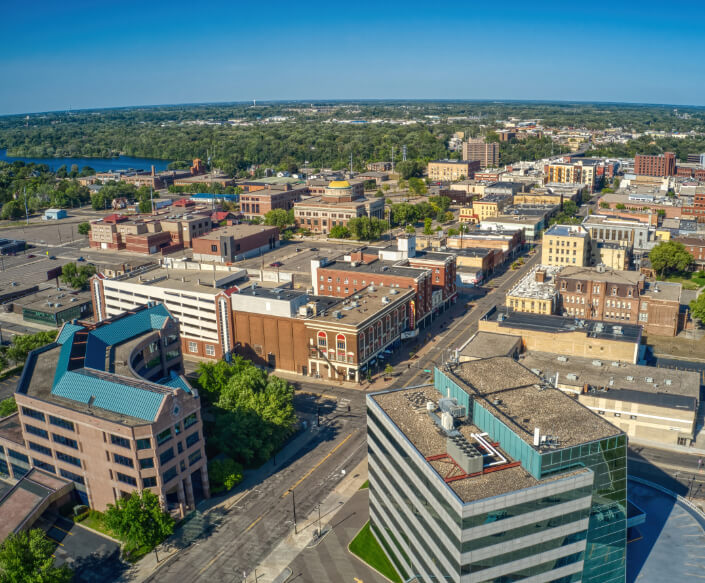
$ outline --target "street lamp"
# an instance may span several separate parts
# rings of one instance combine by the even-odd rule
[[[289,491],[292,495],[292,501],[293,515],[295,534],[299,534],[297,532],[297,521],[296,517],[295,500],[295,494],[293,489],[289,489]]]

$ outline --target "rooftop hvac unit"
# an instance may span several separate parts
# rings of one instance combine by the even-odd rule
[[[654,381],[653,377],[646,377],[645,380],[648,383],[653,383]]]
[[[399,292],[395,289],[391,289],[389,292],[390,295],[395,295]]]
[[[387,296],[383,296],[381,301],[383,302],[381,303],[387,304],[391,302]]]
[[[593,360],[592,363],[593,366],[600,367],[603,365],[602,361],[598,360]]]
[[[576,381],[578,379],[578,375],[574,373],[568,373],[566,376],[567,379],[572,381]]]
[[[427,412],[428,410],[430,412],[435,411],[436,406],[434,402],[432,401],[427,401],[426,406]]]
[[[452,431],[454,428],[454,420],[451,414],[447,412],[443,412],[441,415],[441,424],[443,428],[447,431]]]
[[[334,318],[338,319],[342,318],[342,312],[339,310],[337,310],[333,312],[333,314]]]
[[[538,376],[542,375],[541,374],[541,370],[539,369],[533,368],[532,367],[531,372]]]
[[[450,407],[448,411],[453,418],[461,418],[466,416],[466,410],[464,406],[456,405],[454,405]]]
[[[632,382],[634,381],[634,377],[630,375],[628,376],[626,376],[626,380]]]
[[[671,379],[667,379],[666,378],[665,383],[667,386],[671,386],[672,385],[672,381]]]
[[[611,366],[614,367],[619,367],[621,363],[614,361],[612,363],[611,361]]]
[[[622,326],[613,326],[613,331],[615,335],[623,335],[623,330]]]
[[[561,356],[563,355],[557,357],[557,360],[561,362],[567,362],[568,360],[569,359],[565,356]]]

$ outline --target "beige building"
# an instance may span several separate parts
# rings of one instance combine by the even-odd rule
[[[560,268],[540,265],[534,268],[507,293],[505,301],[506,307],[515,311],[549,315],[555,312],[558,301],[558,293],[555,286],[555,276]]]
[[[616,270],[628,270],[630,255],[629,249],[626,245],[618,243],[602,242],[597,243],[592,243],[591,248],[592,263],[595,265],[603,264],[606,268]]]
[[[475,171],[480,169],[480,163],[476,160],[440,160],[430,161],[427,166],[428,179],[435,181],[454,181],[469,178],[473,176]]]
[[[159,496],[164,509],[178,509],[181,516],[200,499],[210,495],[199,397],[184,378],[178,323],[163,306],[150,304],[96,324],[84,323],[65,323],[55,342],[31,352],[15,393],[19,412],[0,420],[0,471],[18,479],[33,466],[72,481],[81,502],[99,510],[134,491],[150,490]]]
[[[481,331],[521,336],[523,349],[577,356],[632,363],[637,363],[642,333],[641,326],[630,324],[617,324],[588,320],[580,320],[576,323],[575,318],[518,312],[514,312],[506,308],[499,308],[480,319],[477,328]]]
[[[604,417],[627,433],[632,440],[643,440],[671,445],[688,446],[695,437],[696,423],[700,389],[700,378],[697,372],[651,367],[621,362],[562,355],[551,352],[529,352],[521,357],[522,365],[531,369],[556,387],[573,396],[581,403]]]
[[[580,225],[561,225],[555,224],[544,233],[542,251],[542,265],[561,266],[569,265],[582,267],[588,265],[590,260],[590,237],[588,231]]]
[[[478,221],[481,222],[488,219],[497,217],[503,213],[505,207],[512,204],[512,195],[493,194],[483,196],[481,199],[473,201],[472,207]]]
[[[450,189],[464,192],[469,195],[476,195],[481,197],[484,196],[485,190],[489,183],[485,182],[481,182],[469,179],[467,180],[461,180],[450,185]]]

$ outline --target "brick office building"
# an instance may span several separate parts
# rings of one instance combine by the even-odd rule
[[[279,237],[278,228],[260,225],[232,225],[216,229],[207,234],[193,240],[193,258],[197,261],[212,261],[224,263],[233,262],[248,257],[266,252],[279,246]]]
[[[274,189],[269,186],[262,189],[252,190],[240,195],[240,211],[246,218],[261,217],[265,215],[271,210],[280,209],[288,211],[294,208],[294,204],[300,201],[303,195],[308,194],[308,187],[300,187],[294,188],[289,185],[280,190]]]
[[[670,152],[666,152],[662,155],[648,155],[636,154],[634,164],[634,174],[639,175],[654,176],[659,177],[674,176],[676,173],[676,157],[674,153]]]
[[[453,181],[465,178],[473,178],[476,171],[480,171],[480,161],[477,159],[467,160],[469,159],[459,160],[442,159],[444,160],[436,160],[428,162],[427,167],[428,179],[435,181]]]
[[[158,495],[164,508],[180,508],[182,517],[186,508],[194,508],[198,499],[210,495],[199,399],[182,375],[183,369],[179,338],[179,325],[162,305],[149,305],[96,324],[65,324],[55,342],[30,353],[15,394],[19,412],[0,421],[0,470],[18,479],[34,466],[72,481],[82,501],[98,511],[133,491],[148,489]]]
[[[484,138],[471,138],[462,143],[462,154],[464,160],[479,160],[481,169],[484,169],[489,167],[493,168],[499,166],[500,147],[499,143],[495,142],[487,143]]]

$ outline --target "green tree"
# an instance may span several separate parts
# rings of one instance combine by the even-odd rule
[[[705,322],[705,292],[701,292],[696,299],[691,301],[690,305],[691,313],[692,317],[701,321],[701,322]]]
[[[615,206],[616,209],[619,210],[624,210],[626,209],[626,205],[622,203],[617,203]]]
[[[105,526],[115,533],[119,538],[125,542],[125,550],[129,553],[145,547],[152,550],[167,537],[173,533],[174,527],[174,519],[160,507],[159,498],[149,490],[143,490],[141,495],[135,491],[128,497],[118,499],[115,504],[108,504],[103,519]]]
[[[415,177],[419,178],[422,177],[426,166],[421,160],[406,160],[396,164],[395,170],[399,173],[402,179],[407,180],[410,178]]]
[[[281,232],[287,227],[294,224],[294,210],[274,209],[269,211],[265,214],[264,221],[264,225],[274,226],[278,227]]]
[[[428,217],[424,219],[424,224],[423,233],[426,235],[431,235],[433,234],[432,223],[432,218]]]
[[[418,211],[415,205],[408,203],[401,203],[397,204],[393,204],[391,207],[392,220],[394,224],[399,225],[413,224],[417,222],[418,218]]]
[[[91,176],[96,174],[96,172],[92,167],[88,166],[84,166],[81,170],[80,174],[78,174],[82,177]]]
[[[242,481],[244,475],[242,466],[229,457],[213,459],[208,462],[208,474],[212,493],[216,494],[220,492],[229,490]]]
[[[10,346],[6,348],[5,353],[7,357],[16,363],[20,363],[24,362],[31,351],[46,345],[54,341],[59,331],[51,331],[44,331],[29,335],[22,335],[14,337]]]
[[[666,241],[660,243],[653,248],[649,254],[649,258],[651,262],[653,269],[662,277],[669,274],[681,272],[686,272],[693,262],[693,258],[682,243],[674,241]]]
[[[412,225],[407,225],[405,229],[405,232],[409,234],[415,234],[415,227]]]
[[[349,220],[348,227],[354,239],[370,241],[379,239],[382,233],[388,229],[388,223],[381,219],[374,217],[369,217],[364,216],[355,218]]]
[[[91,229],[91,226],[89,222],[81,222],[83,223],[79,223],[77,229],[79,234],[84,235],[88,235]]]
[[[55,567],[53,558],[54,544],[45,537],[42,529],[33,529],[29,531],[10,534],[0,547],[0,583],[67,583],[73,579],[73,573],[68,566]]]
[[[384,369],[384,374],[388,376],[389,375],[391,375],[394,371],[394,369],[392,365],[391,364],[387,364]]]
[[[427,194],[427,187],[425,183],[422,179],[415,176],[413,176],[408,179],[409,190],[416,195],[421,196]]]
[[[330,233],[331,238],[343,239],[351,237],[351,232],[346,226],[342,225],[336,225],[331,228]]]
[[[437,213],[440,211],[446,213],[449,209],[452,201],[451,201],[450,197],[444,196],[433,196],[429,198],[429,203],[433,206]]]
[[[22,203],[18,200],[11,200],[3,205],[2,210],[0,217],[7,220],[16,220],[25,215],[25,209]]]
[[[76,263],[67,263],[62,268],[61,280],[75,289],[84,289],[87,285],[90,278],[96,273],[96,267],[90,263],[77,267]]]
[[[152,201],[148,198],[140,198],[138,206],[140,213],[147,214],[152,212]]]
[[[0,402],[0,418],[5,417],[17,411],[17,405],[15,401],[14,397],[10,397],[1,401]]]

